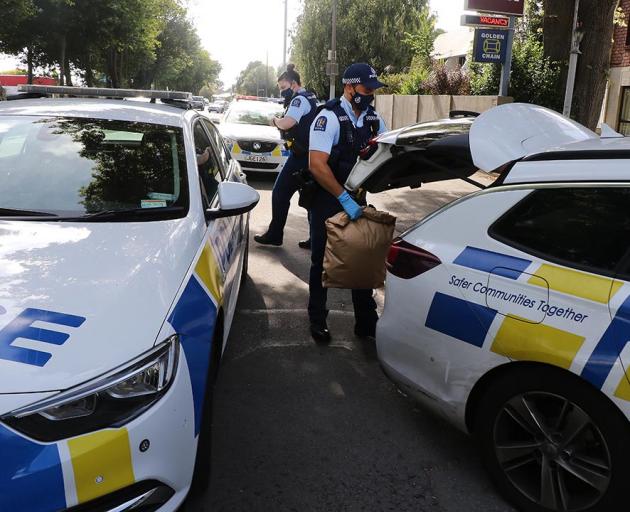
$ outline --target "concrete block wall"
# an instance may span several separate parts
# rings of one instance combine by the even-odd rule
[[[390,129],[396,129],[419,122],[424,122],[448,117],[450,110],[464,110],[478,112],[482,112],[500,104],[512,102],[512,98],[495,96],[461,96],[439,95],[376,95],[375,108],[383,118]]]

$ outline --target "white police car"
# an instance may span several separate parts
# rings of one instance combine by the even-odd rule
[[[470,130],[471,168],[502,171],[499,180],[490,188],[464,197],[428,216],[394,242],[388,255],[385,311],[377,326],[377,350],[384,370],[402,388],[464,430],[476,435],[487,467],[499,490],[521,511],[626,511],[630,452],[630,141],[604,127],[602,137],[554,112],[531,105],[513,104],[494,108],[475,119]],[[349,181],[356,186],[388,183],[386,166],[372,176],[363,162]],[[467,137],[456,136],[452,141],[454,151],[465,149]],[[418,178],[426,171],[439,172],[439,166],[416,167]],[[449,146],[448,138],[442,138],[441,146]],[[442,177],[452,177],[446,168]]]
[[[58,92],[80,95],[130,96],[144,94],[172,105],[85,98],[20,100],[0,103],[0,454],[0,508],[1,512],[80,510],[177,510],[191,486],[196,456],[198,470],[209,465],[209,403],[214,376],[228,335],[247,258],[248,213],[258,202],[258,193],[245,184],[239,165],[231,158],[212,123],[189,108],[189,93],[44,88],[30,87],[29,93]]]
[[[270,125],[271,119],[275,116],[280,116],[284,111],[281,105],[266,101],[244,100],[232,101],[219,127],[220,131],[231,152],[232,157],[238,161],[244,171],[280,173],[290,153],[286,148],[280,132],[277,128]]]

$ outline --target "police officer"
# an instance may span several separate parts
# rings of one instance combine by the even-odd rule
[[[370,139],[386,130],[384,122],[371,106],[374,91],[385,85],[380,82],[374,69],[366,63],[356,63],[349,66],[343,74],[343,94],[340,98],[329,101],[311,125],[309,147],[309,168],[314,178],[321,186],[310,212],[311,242],[312,246],[308,308],[311,335],[316,341],[325,342],[330,340],[330,333],[326,324],[327,311],[326,307],[327,291],[322,285],[323,260],[326,242],[325,220],[343,210],[354,220],[362,216],[362,208],[343,186],[359,155]],[[351,290],[355,316],[355,334],[360,337],[373,337],[378,317],[372,290]]]
[[[283,118],[272,118],[272,124],[284,132],[284,137],[290,150],[290,154],[274,185],[272,193],[272,219],[266,232],[255,236],[254,240],[261,244],[279,246],[283,244],[283,233],[289,210],[291,198],[298,189],[298,181],[294,178],[293,173],[308,166],[309,129],[317,111],[317,99],[315,95],[302,87],[300,76],[290,64],[287,69],[279,78],[279,82],[284,79],[289,82],[293,96]],[[310,240],[298,242],[301,248],[310,248]]]
[[[277,82],[281,97],[283,98],[283,106],[286,110],[288,108],[291,102],[294,92],[291,88],[292,83],[289,77],[289,73],[293,74],[295,71],[295,67],[292,63],[287,65],[287,70],[280,75]]]

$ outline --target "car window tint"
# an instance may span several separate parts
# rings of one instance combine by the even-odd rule
[[[225,170],[227,172],[229,165],[229,161],[231,158],[230,154],[226,147],[223,139],[216,128],[211,121],[203,119],[203,121],[211,137],[215,144],[215,146],[218,150],[218,155],[219,159]]]
[[[616,267],[630,246],[630,188],[614,187],[592,188],[557,188],[541,189],[534,191],[512,208],[490,227],[489,234],[500,241],[526,252],[561,264],[608,275],[614,275]]]
[[[211,203],[218,189],[218,183],[222,180],[219,162],[216,155],[209,138],[200,121],[197,121],[194,125],[194,133],[195,149],[197,156],[197,161],[200,178],[207,197],[204,198],[209,205]],[[209,151],[207,161],[205,158],[205,150]]]
[[[60,215],[92,214],[107,210],[180,206],[187,207],[188,203],[183,129],[158,124],[113,120],[82,118],[23,116],[0,116],[0,207],[50,212]]]

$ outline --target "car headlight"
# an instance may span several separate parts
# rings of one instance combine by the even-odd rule
[[[149,408],[165,394],[174,379],[179,357],[179,340],[176,335],[124,366],[98,378],[29,406],[15,410],[3,416],[0,420],[18,431],[38,440],[49,442],[67,438],[110,427],[119,427],[130,421]]]

